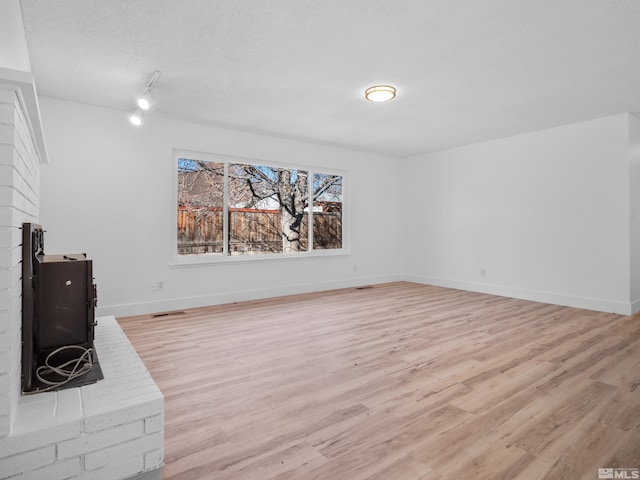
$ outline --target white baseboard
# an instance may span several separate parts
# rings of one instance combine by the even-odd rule
[[[392,275],[353,278],[326,282],[318,282],[250,290],[217,293],[188,297],[165,299],[155,301],[108,305],[97,308],[96,316],[123,316],[138,315],[238,302],[305,293],[400,281],[405,281],[489,294],[558,305],[626,315],[632,315],[640,311],[640,299],[630,303],[620,302],[510,287],[492,284],[468,282],[452,279],[410,274],[396,274]]]
[[[101,306],[96,309],[96,316],[107,316],[111,315],[116,317],[145,314],[186,309],[267,298],[353,287],[364,285],[369,285],[399,281],[403,280],[401,273],[392,275],[360,277],[333,281],[290,285],[260,289],[214,293],[189,297],[165,299],[155,301]]]
[[[632,304],[628,303],[583,297],[510,287],[500,285],[462,281],[453,279],[432,277],[419,275],[405,274],[403,280],[411,282],[444,287],[513,298],[578,308],[625,315],[631,315],[640,310],[640,300]]]

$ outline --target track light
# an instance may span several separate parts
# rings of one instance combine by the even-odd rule
[[[143,116],[143,112],[148,110],[155,104],[155,99],[151,93],[151,89],[158,79],[160,75],[160,71],[155,71],[152,75],[143,91],[136,99],[136,106],[134,111],[129,115],[129,119],[132,124],[136,126],[142,125],[144,117]]]
[[[129,119],[132,124],[136,126],[140,126],[143,122],[144,116],[143,117],[143,113],[139,108],[137,109],[136,109],[130,114]]]
[[[147,94],[142,95],[137,98],[137,104],[140,109],[144,110],[148,110],[153,106],[155,102],[155,98],[152,96],[150,92],[145,93]]]

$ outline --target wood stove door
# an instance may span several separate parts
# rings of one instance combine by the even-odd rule
[[[91,335],[93,318],[89,318],[89,310],[93,311],[89,304],[87,279],[92,275],[87,271],[91,266],[89,261],[76,255],[70,256],[53,256],[45,255],[38,271],[36,293],[36,344],[39,351],[46,351],[67,345],[85,345],[90,348],[93,339]]]

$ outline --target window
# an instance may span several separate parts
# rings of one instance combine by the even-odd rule
[[[178,259],[195,258],[217,258],[258,256],[326,254],[346,252],[343,222],[343,194],[344,172],[316,170],[308,167],[297,168],[187,152],[176,152],[177,176],[177,247],[176,251]]]

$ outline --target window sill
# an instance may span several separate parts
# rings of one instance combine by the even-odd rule
[[[279,261],[319,258],[326,258],[351,257],[350,252],[345,249],[309,252],[305,252],[285,254],[269,254],[237,255],[231,256],[220,254],[180,255],[175,255],[169,263],[169,268],[198,267],[216,265],[225,265]]]

